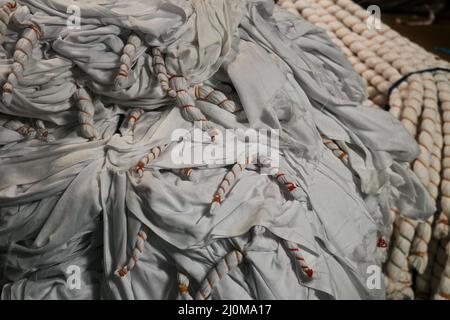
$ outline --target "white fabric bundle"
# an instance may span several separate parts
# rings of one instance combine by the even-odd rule
[[[362,76],[365,81],[370,101],[367,105],[381,107],[388,104],[390,108],[390,113],[400,120],[410,133],[419,143],[420,153],[412,165],[413,170],[434,200],[440,199],[442,212],[437,212],[425,222],[420,222],[401,216],[396,219],[391,247],[391,253],[386,265],[388,298],[413,298],[411,267],[417,270],[416,292],[420,298],[432,298],[437,289],[440,293],[439,298],[446,297],[446,283],[443,279],[439,288],[431,286],[432,277],[445,279],[446,275],[441,270],[437,274],[433,270],[433,265],[436,258],[436,243],[448,237],[448,213],[450,203],[447,176],[448,161],[447,154],[447,117],[448,101],[450,64],[441,60],[383,24],[380,30],[372,30],[367,27],[366,21],[369,16],[366,10],[349,0],[283,0],[277,2],[283,7],[307,20],[326,31],[335,44],[339,46],[352,64],[355,71]],[[326,141],[327,145],[338,155],[339,151],[333,143]],[[416,74],[408,74],[417,71],[421,72]],[[398,80],[404,80],[395,85]]]
[[[272,0],[156,0],[117,0],[109,2],[48,0],[20,0],[12,16],[18,28],[7,32],[0,67],[9,105],[0,102],[0,198],[1,298],[6,299],[237,299],[384,299],[386,290],[366,287],[368,270],[386,260],[385,242],[392,230],[392,208],[397,208],[403,219],[426,221],[435,210],[433,199],[407,164],[417,158],[421,150],[407,129],[393,115],[367,105],[366,86],[346,58],[322,30],[275,5]],[[400,73],[385,65],[365,75],[373,90],[385,90],[387,79],[397,79]],[[241,133],[248,129],[276,132],[280,147],[272,148]],[[81,290],[70,290],[65,282],[66,271],[74,266],[80,268]],[[66,27],[68,5],[79,5],[81,16],[80,29]],[[52,139],[33,139],[20,134],[29,125]],[[226,197],[211,215],[211,202],[222,183]],[[232,143],[249,146],[251,154],[222,152]],[[11,68],[22,60],[27,62],[16,82],[10,80]],[[357,56],[368,66],[380,62],[367,49]],[[270,155],[255,152],[260,146],[281,158],[278,163],[269,162]],[[206,155],[198,161],[180,161],[179,153],[191,156]],[[23,36],[31,37],[32,47],[21,48]],[[252,165],[237,168],[240,159],[253,159]],[[416,228],[412,228],[409,243],[398,243],[398,249],[410,246]],[[16,48],[31,51],[33,59],[18,54]],[[409,281],[410,276],[393,268],[392,272]],[[350,36],[345,41],[358,50]],[[355,19],[347,19],[347,24],[357,26]]]

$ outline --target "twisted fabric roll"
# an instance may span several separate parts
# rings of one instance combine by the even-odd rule
[[[74,92],[74,97],[76,104],[78,108],[78,118],[81,132],[82,136],[86,138],[91,140],[96,139],[98,135],[94,126],[94,119],[95,109],[93,104],[92,99],[88,93],[83,87],[79,87],[75,93]]]
[[[161,146],[157,146],[152,148],[149,153],[147,153],[145,157],[144,157],[140,160],[135,168],[135,171],[138,176],[142,177],[145,166],[146,166],[152,161],[158,158],[161,154],[167,147],[169,145],[163,145]]]
[[[208,274],[201,284],[199,290],[195,296],[196,300],[206,300],[210,298],[212,293],[213,289],[218,286],[223,277],[227,275],[243,261],[244,255],[238,250],[233,250],[217,263],[217,264]]]
[[[439,244],[439,240],[434,237],[433,236],[428,246],[428,263],[423,273],[417,273],[415,278],[416,286],[415,298],[424,300],[429,299],[432,291],[431,283],[433,274],[433,268],[435,261],[437,253],[437,249]]]
[[[408,262],[408,258],[412,242],[414,238],[415,230],[417,226],[417,222],[404,217],[398,216],[396,222],[391,250],[391,254],[386,264],[386,274],[393,283],[393,288],[397,288],[401,290],[394,290],[388,293],[389,298],[401,299],[405,297],[412,299],[414,297],[414,293],[411,287],[412,281],[412,277]]]
[[[165,61],[160,50],[157,48],[152,48],[151,53],[152,51],[153,63],[153,70],[160,84],[162,89],[169,97],[174,98],[176,97],[176,93],[169,85],[169,78],[167,70]]]
[[[178,270],[202,270],[201,266],[218,252],[228,252],[231,241],[251,250],[253,256],[263,253],[268,262],[280,257],[273,234],[295,242],[285,244],[296,264],[256,262],[242,274],[239,269],[230,274],[243,261],[244,253],[236,250],[224,256],[212,270],[205,268],[197,299],[211,299],[226,273],[233,278],[217,290],[222,296],[257,298],[350,298],[384,297],[354,281],[364,279],[366,262],[374,258],[356,250],[375,239],[375,228],[382,232],[378,217],[378,206],[384,216],[386,205],[408,207],[419,216],[428,217],[432,207],[410,171],[393,170],[403,165],[399,159],[411,158],[414,148],[404,148],[398,140],[386,145],[368,137],[372,144],[360,139],[364,153],[386,166],[380,168],[362,164],[361,170],[370,169],[383,194],[365,204],[363,187],[351,178],[339,184],[340,172],[349,177],[352,173],[337,160],[319,156],[325,147],[320,144],[316,128],[329,124],[356,137],[364,135],[364,127],[357,127],[363,118],[357,106],[364,90],[340,55],[316,29],[300,22],[298,30],[288,30],[292,17],[274,12],[268,2],[254,1],[178,1],[159,0],[151,3],[132,1],[126,9],[123,2],[91,5],[90,1],[77,1],[89,24],[74,32],[65,30],[65,11],[53,0],[30,0],[29,18],[45,30],[42,48],[31,53],[43,56],[42,63],[34,63],[21,84],[28,87],[19,93],[24,103],[10,112],[24,117],[36,117],[32,122],[42,136],[47,126],[60,140],[53,144],[25,141],[17,143],[18,135],[6,129],[0,168],[3,176],[12,173],[2,181],[1,198],[11,202],[1,207],[7,230],[0,235],[9,249],[1,260],[9,270],[1,281],[2,297],[48,297],[166,298],[173,291],[174,259]],[[283,129],[293,136],[283,143],[279,154],[286,157],[284,164],[275,166],[259,158],[258,166],[270,168],[272,177],[298,201],[311,194],[309,202],[287,201],[285,192],[273,192],[274,181],[254,174],[241,176],[252,186],[252,202],[245,193],[233,194],[237,212],[224,207],[210,219],[196,219],[206,209],[201,197],[216,186],[212,178],[221,168],[181,169],[161,154],[168,147],[158,140],[186,124],[172,108],[175,103],[185,119],[200,125],[214,137],[214,128],[197,106],[207,109],[207,104],[198,102],[199,97],[211,103],[213,116],[224,115],[223,127],[254,128],[253,120],[262,120],[263,126]],[[310,14],[311,20],[326,25],[338,22],[343,36],[335,36],[354,58],[365,67],[364,74],[373,98],[365,105],[380,106],[387,100],[382,91],[396,78],[390,63],[372,53],[383,44],[370,42],[361,52],[347,30],[357,30],[361,24],[337,6],[335,21],[328,14]],[[153,73],[141,57],[138,61],[139,77],[131,77],[133,48],[124,49],[121,36],[138,29],[147,45],[159,44],[169,51],[166,60],[158,49],[153,50]],[[75,89],[78,107],[92,129],[94,125],[94,92],[96,120],[104,133],[101,140],[91,143],[74,137],[69,97]],[[67,290],[58,273],[50,277],[48,272],[82,260],[90,268],[82,273],[93,282],[81,290]],[[182,181],[170,173],[160,175],[157,179],[138,179],[122,172],[124,167],[132,167],[141,176],[146,167],[155,169],[159,166],[192,179],[195,172],[205,172],[202,183],[194,184]],[[249,122],[219,109],[230,111],[236,108],[216,89],[206,86],[207,94],[194,85],[202,82],[217,83],[218,88],[230,86],[231,94],[248,105]],[[122,116],[135,104],[149,110],[134,139],[119,128]],[[152,259],[146,259],[143,253],[147,236],[144,231],[126,236],[135,222],[155,231],[157,243]],[[344,102],[347,113],[327,117],[327,112],[307,103],[303,107],[296,101],[329,97],[330,108],[336,108]],[[179,298],[189,300],[189,276],[178,274]],[[406,82],[395,88],[400,118],[408,87]],[[304,145],[319,157],[292,159],[291,149],[301,149]],[[319,248],[314,272],[303,259],[309,257],[307,248]],[[133,128],[142,111],[132,109],[124,127]],[[151,151],[136,164],[135,154],[143,145],[152,146]],[[305,250],[301,252],[294,233],[304,228]],[[115,81],[117,53],[122,51],[122,73]],[[138,260],[150,266],[138,270],[125,281],[119,281],[135,268]],[[314,278],[314,287],[295,280],[298,275]],[[346,154],[352,146],[335,140],[334,145]],[[342,93],[332,89],[340,86],[339,74],[353,75],[343,82]],[[151,77],[157,77],[162,89],[173,101],[169,104]],[[184,74],[168,74],[165,62],[173,69],[189,70]],[[387,133],[372,127],[374,137],[390,138]],[[322,73],[302,73],[304,63]],[[399,281],[393,281],[393,295],[403,290]],[[372,110],[374,119],[386,119],[382,111]],[[111,269],[115,272],[96,279],[91,276]],[[323,230],[340,233],[337,237],[323,237]],[[133,82],[133,90],[112,90]],[[260,274],[259,281],[247,281],[252,272]],[[316,1],[305,11],[322,6],[323,1]],[[84,93],[93,95],[91,100],[79,101]],[[276,48],[284,45],[289,54],[285,55]],[[384,247],[386,240],[380,236],[377,246]],[[29,240],[29,234],[39,235],[32,244]],[[265,234],[260,226],[265,224],[271,233]],[[115,266],[116,254],[125,254]],[[267,274],[283,274],[282,280]],[[84,88],[75,88],[74,83],[83,83]],[[422,128],[419,115],[416,130]],[[249,219],[240,219],[243,210]],[[400,193],[404,201],[393,199]],[[291,31],[300,38],[290,39]],[[77,214],[64,215],[67,209]],[[250,230],[237,235],[235,230]],[[212,241],[217,233],[223,238]],[[316,292],[325,287],[327,294]],[[83,132],[90,140],[95,136]],[[18,280],[17,273],[27,276]],[[321,49],[317,57],[311,53]],[[435,181],[429,172],[430,183]],[[344,223],[353,219],[358,223]]]
[[[187,81],[184,77],[175,75],[169,78],[169,85],[176,93],[176,98],[175,98],[177,106],[181,109],[181,113],[185,119],[194,123],[200,123],[200,127],[210,135],[212,139],[217,135],[217,131],[212,123],[208,121],[204,115],[199,108],[195,106],[195,102],[192,96],[189,94],[188,89]]]
[[[228,172],[221,183],[218,189],[214,195],[210,210],[210,214],[214,214],[214,213],[220,205],[225,199],[226,196],[229,192],[232,189],[239,179],[247,165],[238,163],[233,165],[233,166]]]
[[[147,235],[146,234],[142,229],[138,234],[136,242],[132,252],[132,256],[131,257],[126,265],[121,267],[116,270],[115,274],[121,278],[126,276],[136,265],[136,264],[140,258],[144,250],[144,246],[147,239]]]
[[[134,127],[136,123],[141,117],[145,112],[142,108],[135,108],[131,110],[130,110],[128,114],[126,123],[125,124],[125,128],[129,129],[134,128]]]
[[[122,55],[120,58],[120,63],[119,71],[115,78],[114,85],[116,89],[122,89],[129,75],[131,68],[132,63],[135,58],[137,53],[137,49],[142,45],[142,41],[139,36],[132,32],[128,38],[126,44],[123,49]]]
[[[440,151],[442,147],[442,141],[439,127],[441,123],[437,103],[437,92],[436,87],[433,81],[433,75],[427,73],[422,75],[424,82],[424,88],[423,111],[421,117],[420,132],[418,138],[419,146],[421,149],[421,156],[423,152],[429,162],[428,169],[429,180],[427,186],[428,191],[434,200],[436,201],[438,197],[438,191],[440,180],[440,164],[441,156]],[[428,247],[432,234],[433,217],[430,217],[426,222],[418,224],[409,259],[410,264],[420,273],[424,272],[428,262]],[[418,162],[422,165],[420,155],[414,164]],[[426,186],[426,180],[422,183]]]
[[[418,223],[415,236],[413,241],[412,246],[408,260],[411,266],[415,268],[419,273],[423,273],[425,270],[429,260],[428,255],[428,246],[431,239],[432,233],[432,226],[433,218],[429,218],[426,222],[422,223]]]
[[[446,258],[444,270],[443,271],[438,285],[437,292],[434,297],[434,299],[439,300],[450,300],[450,243],[447,238],[447,241],[441,241],[441,245],[445,254]]]
[[[298,185],[289,177],[284,173],[278,169],[275,173],[271,174],[278,182],[281,185],[291,194],[293,198],[297,200],[301,200],[304,198],[304,194],[300,189]]]
[[[330,150],[332,151],[334,155],[338,158],[346,165],[348,165],[349,164],[348,155],[345,151],[343,151],[336,141],[329,139],[325,137],[322,137],[324,145]]]
[[[431,165],[431,154],[433,146],[433,139],[435,124],[434,115],[425,114],[428,110],[424,110],[423,120],[421,124],[418,138],[420,153],[412,165],[414,171],[424,185],[427,186],[430,184],[430,174],[429,169]],[[424,101],[424,93],[421,95],[415,95],[415,91],[410,91],[410,95],[406,101],[406,108],[400,118],[407,128],[411,128],[411,133],[414,137],[416,134],[419,115],[421,114]],[[420,75],[414,75],[410,78],[423,86],[423,80]],[[412,114],[414,111],[414,126],[408,127],[407,123],[412,125]],[[421,92],[424,92],[423,88]]]
[[[22,135],[27,138],[34,138],[36,135],[36,131],[33,127],[28,124],[24,124],[24,123],[16,119],[14,119],[6,122],[3,126],[8,129],[16,131]]]
[[[178,272],[178,275],[179,293],[177,297],[177,300],[193,300],[193,299],[189,292],[189,279],[186,273]]]
[[[436,123],[435,129],[433,137],[433,151],[431,155],[430,178],[430,183],[428,186],[428,190],[434,199],[437,200],[439,196],[439,191],[441,182],[442,164],[442,150],[444,142],[443,140],[442,121],[442,117],[437,103],[433,103],[432,106],[435,115]],[[435,79],[440,74],[436,74],[433,79]],[[428,108],[427,104],[425,107]]]
[[[11,13],[17,8],[17,4],[13,1],[5,4],[0,8],[0,44],[4,43],[4,39],[9,24]]]
[[[444,212],[440,212],[439,216],[433,231],[433,236],[437,239],[441,239],[449,235],[449,221],[447,217]]]
[[[298,269],[299,270],[300,270],[302,274],[306,275],[308,278],[312,278],[314,274],[314,272],[312,268],[310,268],[301,252],[301,250],[297,244],[287,240],[283,240],[286,246],[290,256],[293,258]]]
[[[226,175],[215,194],[211,205],[210,214],[214,214],[215,211],[225,199],[226,196],[235,185],[239,179],[246,167],[248,165],[252,163],[252,157],[248,157],[245,164],[236,163]],[[273,165],[271,160],[264,156],[260,156],[257,160],[258,167],[269,169],[270,175],[276,179],[278,183],[284,187],[292,196],[295,199],[300,200],[304,200],[304,193],[300,190],[298,185],[294,182],[292,182],[292,179],[282,172],[278,166]]]
[[[436,76],[438,81],[437,85],[438,91],[438,97],[441,103],[441,107],[443,114],[443,131],[444,135],[443,166],[443,170],[441,188],[441,208],[447,219],[447,223],[450,216],[450,83],[448,79],[445,75],[441,74]]]
[[[12,100],[12,94],[18,83],[23,77],[23,73],[32,56],[33,50],[37,45],[42,35],[41,31],[35,26],[32,25],[25,29],[16,44],[14,53],[13,58],[14,61],[11,67],[11,71],[7,78],[7,80],[3,86],[3,102],[5,105],[9,106]]]
[[[168,94],[168,96],[175,99],[177,105],[180,109],[182,114],[185,119],[194,123],[199,123],[202,130],[207,131],[213,141],[218,134],[213,124],[209,122],[198,107],[196,107],[194,99],[189,92],[189,87],[185,78],[180,75],[173,75],[169,76],[167,72],[166,64],[161,52],[157,47],[152,49],[154,71],[160,83],[162,90]],[[232,107],[230,103],[226,103],[228,108]],[[223,101],[224,106],[226,101]]]
[[[446,267],[448,258],[445,248],[446,242],[447,244],[448,239],[442,239],[437,242],[436,258],[432,267],[431,288],[431,292],[434,296],[438,292],[439,286],[443,272]]]
[[[325,29],[335,43],[342,48],[357,72],[361,75],[368,85],[369,97],[377,104],[382,104],[383,100],[383,96],[379,91],[389,89],[388,81],[395,81],[400,78],[400,74],[391,66],[387,63],[383,62],[371,49],[373,46],[365,38],[373,35],[363,32],[368,31],[366,25],[344,9],[330,1],[299,1],[295,4],[301,12],[303,16],[311,22]]]
[[[225,110],[231,113],[235,113],[243,110],[236,106],[235,102],[229,99],[220,91],[216,90],[210,86],[204,85],[197,85],[193,87],[196,100],[201,100],[209,102],[216,105]]]

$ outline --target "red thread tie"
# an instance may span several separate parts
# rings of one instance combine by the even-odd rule
[[[387,248],[388,244],[387,246],[387,243],[383,237],[379,238],[377,245],[378,247],[383,248]]]

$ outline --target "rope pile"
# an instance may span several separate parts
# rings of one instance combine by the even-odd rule
[[[370,29],[366,22],[369,16],[366,10],[350,0],[281,0],[277,3],[284,8],[325,30],[335,44],[340,47],[358,73],[364,80],[367,85],[368,99],[365,104],[380,108],[386,107],[392,115],[399,119],[416,139],[420,148],[420,155],[410,164],[413,170],[436,202],[438,210],[435,215],[427,221],[414,221],[405,217],[395,208],[390,209],[394,218],[393,232],[389,245],[390,254],[385,264],[385,274],[387,297],[393,299],[450,299],[450,250],[448,226],[448,220],[450,216],[450,72],[450,64],[440,59],[381,22],[381,30]]]

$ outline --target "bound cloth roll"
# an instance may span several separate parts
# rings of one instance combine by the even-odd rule
[[[384,103],[386,89],[416,67],[407,64],[431,61],[423,49],[410,61],[416,47],[393,32],[381,34],[367,33],[362,26],[360,9],[349,2],[306,1],[282,3],[297,16],[268,0],[145,1],[137,0],[102,2],[87,0],[22,0],[4,3],[0,16],[3,40],[0,61],[3,89],[0,110],[0,255],[1,299],[385,299],[387,290],[411,295],[409,262],[422,269],[425,265],[424,246],[431,236],[430,225],[438,193],[445,193],[445,183],[438,188],[441,170],[446,164],[439,151],[448,141],[435,141],[445,133],[446,115],[440,116],[437,103],[446,99],[447,74],[431,71],[409,77],[391,91],[391,113],[376,107]],[[386,268],[391,282],[384,283],[381,268],[388,255],[388,245],[394,247]],[[424,244],[414,240],[419,233]],[[415,251],[417,259],[406,260]]]
[[[354,69],[364,80],[367,86],[369,98],[366,105],[388,109],[390,113],[399,119],[419,144],[420,153],[411,164],[412,169],[440,209],[425,222],[412,220],[404,216],[395,208],[391,208],[400,214],[393,225],[394,230],[391,241],[391,253],[386,263],[387,296],[396,299],[413,298],[428,299],[433,298],[448,299],[450,294],[444,269],[449,263],[445,249],[438,251],[437,247],[445,248],[448,242],[448,221],[450,209],[448,173],[448,136],[449,128],[447,122],[450,118],[448,112],[450,88],[449,63],[427,51],[382,23],[378,29],[370,29],[367,25],[369,13],[351,0],[306,0],[290,1],[286,0],[277,2],[282,7],[325,30],[335,44],[340,47],[351,63]],[[412,286],[412,269],[416,270],[415,286]]]

